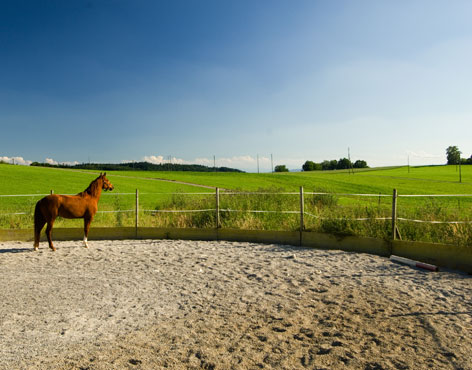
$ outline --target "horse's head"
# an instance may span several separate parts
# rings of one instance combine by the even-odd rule
[[[110,191],[114,189],[114,187],[110,181],[106,178],[106,171],[104,174],[100,174],[100,178],[102,179],[102,189],[106,191],[106,190],[110,190]]]

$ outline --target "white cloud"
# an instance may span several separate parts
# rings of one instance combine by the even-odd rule
[[[2,156],[1,158],[0,156],[0,161],[2,162],[14,164],[25,165],[29,165],[33,162],[29,160],[26,160],[22,157],[12,157]]]
[[[63,162],[59,162],[55,160],[50,158],[46,158],[45,161],[45,163],[47,163],[51,165],[61,165],[72,166],[80,164],[78,163],[80,162],[74,161],[73,162],[67,161]]]
[[[45,163],[52,165],[57,165],[60,164],[56,161],[50,158],[46,158],[45,161]]]
[[[154,155],[150,155],[152,156],[147,156],[143,157],[143,161],[155,164],[171,163],[176,164],[186,164],[191,163],[182,159],[174,157],[170,157],[164,158],[164,157],[160,155],[156,156]],[[125,162],[133,162],[131,161],[122,161]]]
[[[0,156],[0,161],[3,162],[12,164],[25,165],[29,165],[34,162],[30,160],[25,160],[24,158],[19,156],[13,157],[4,156]],[[80,163],[76,161],[70,162],[59,162],[51,158],[46,158],[44,162],[45,163],[52,165],[58,165],[58,164],[71,166],[79,164]]]
[[[146,162],[149,162],[155,164],[160,164],[164,163],[164,159],[163,156],[156,156],[152,155],[150,156],[146,156],[142,159]]]

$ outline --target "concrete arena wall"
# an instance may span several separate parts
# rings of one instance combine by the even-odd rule
[[[472,247],[461,247],[442,244],[404,241],[387,241],[379,239],[353,236],[342,236],[311,232],[304,232],[300,235],[298,231],[275,231],[224,229],[166,228],[127,227],[115,228],[92,228],[89,234],[89,240],[108,239],[112,240],[129,239],[174,239],[197,240],[220,240],[280,244],[327,249],[332,249],[373,254],[388,257],[392,254],[444,267],[472,273]],[[0,241],[33,241],[33,230],[0,230]],[[53,230],[53,240],[83,240],[83,228],[58,228]],[[43,231],[41,238],[42,242],[46,239]]]

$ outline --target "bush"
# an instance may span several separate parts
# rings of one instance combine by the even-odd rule
[[[275,166],[275,172],[289,172],[288,168],[284,165],[279,165]]]
[[[363,160],[357,160],[353,165],[354,168],[368,168],[367,162]]]
[[[303,171],[313,171],[315,166],[315,163],[312,161],[307,160],[303,165],[302,167]]]

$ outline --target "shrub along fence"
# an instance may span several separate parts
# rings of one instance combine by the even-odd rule
[[[362,251],[383,255],[395,254],[422,259],[439,265],[472,269],[472,211],[472,194],[434,195],[401,195],[394,188],[392,194],[350,194],[319,192],[305,192],[301,186],[298,192],[269,191],[249,192],[227,191],[216,188],[214,192],[192,193],[134,193],[104,193],[99,206],[100,210],[92,224],[91,237],[153,237],[219,239],[268,242]],[[10,198],[9,207],[0,207],[0,240],[9,240],[13,238],[28,239],[32,237],[32,216],[36,201],[44,194],[23,195],[0,195],[0,201]],[[77,234],[80,239],[81,229],[74,220],[57,220],[53,238],[59,238]],[[453,254],[455,263],[442,263]],[[432,242],[451,244],[442,247]],[[71,226],[77,228],[71,232]],[[11,202],[14,197],[17,201]]]

